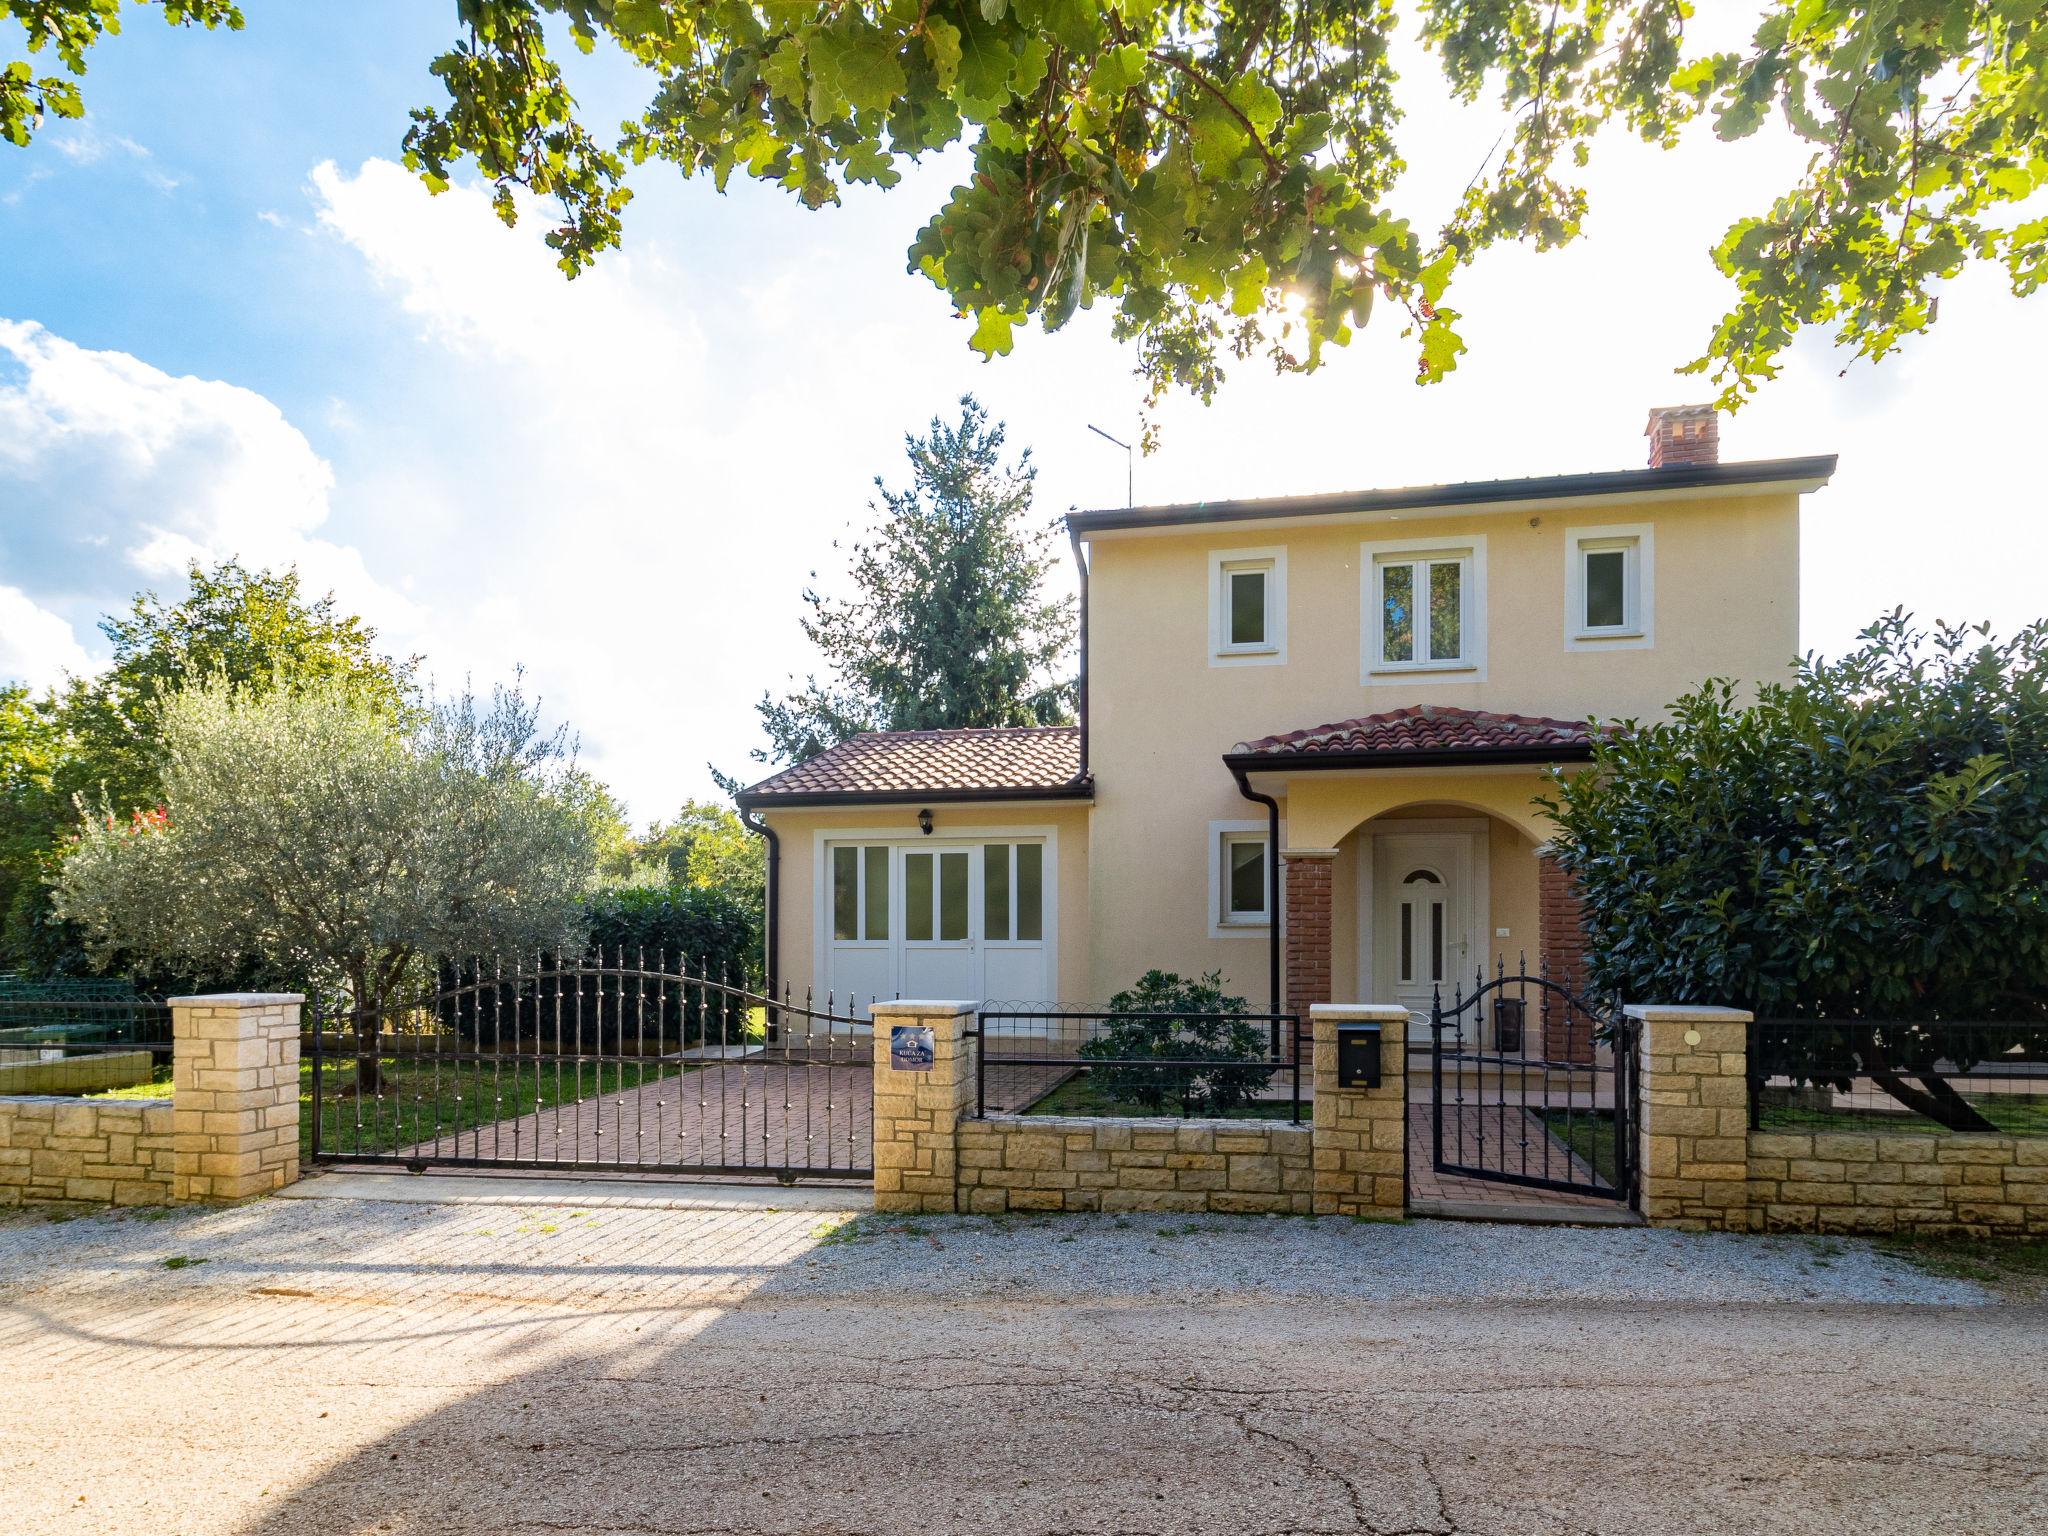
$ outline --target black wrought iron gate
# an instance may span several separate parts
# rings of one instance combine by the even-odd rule
[[[872,1171],[872,1045],[867,1023],[853,1009],[771,998],[665,958],[615,953],[443,968],[434,983],[361,1002],[347,997],[313,999],[306,1053],[312,1066],[311,1160],[325,1163],[452,1167],[867,1179]]]
[[[1546,976],[1498,972],[1492,979],[1477,977],[1469,995],[1459,988],[1447,1006],[1439,993],[1433,1000],[1430,1025],[1433,1168],[1441,1174],[1635,1203],[1636,1194],[1637,1065],[1632,1023],[1618,1005],[1581,997]]]

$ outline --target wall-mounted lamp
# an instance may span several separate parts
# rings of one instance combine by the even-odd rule
[[[917,815],[917,821],[921,832],[927,836],[931,835],[933,828],[933,816],[930,808],[921,808]]]

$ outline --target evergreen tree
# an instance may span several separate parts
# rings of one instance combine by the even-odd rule
[[[799,762],[864,731],[1054,724],[1070,720],[1076,687],[1064,666],[1076,635],[1076,603],[1044,595],[1043,582],[1055,563],[1053,524],[1031,517],[1035,473],[1028,450],[1005,462],[1005,432],[969,394],[953,426],[934,416],[926,436],[905,435],[912,476],[909,488],[894,492],[877,477],[876,528],[852,550],[853,597],[829,599],[807,589],[804,628],[829,670],[779,700],[766,695],[757,707],[772,746],[756,755],[762,761]]]

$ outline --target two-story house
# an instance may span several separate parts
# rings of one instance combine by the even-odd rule
[[[1296,1011],[1329,999],[1428,1004],[1432,988],[1501,958],[1579,969],[1577,905],[1546,851],[1546,773],[1587,760],[1590,722],[1652,717],[1709,675],[1753,682],[1787,676],[1798,650],[1799,501],[1833,474],[1833,456],[1722,464],[1713,410],[1683,406],[1651,412],[1649,468],[1312,496],[1077,512],[1068,518],[1084,603],[1078,726],[862,735],[747,789],[740,804],[771,845],[770,968],[776,984],[862,1002],[889,995],[1099,1003],[1150,968],[1223,973],[1231,990]]]

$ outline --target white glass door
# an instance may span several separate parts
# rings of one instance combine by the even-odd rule
[[[903,850],[901,854],[903,905],[902,990],[905,997],[920,999],[972,999],[980,997],[974,926],[974,851],[967,847]]]

